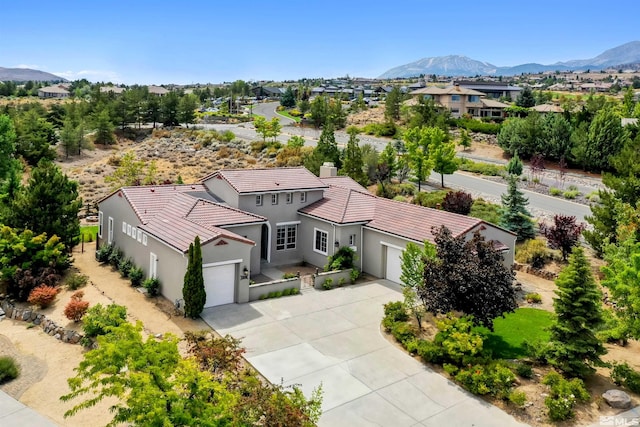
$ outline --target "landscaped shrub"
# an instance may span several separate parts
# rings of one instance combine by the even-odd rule
[[[333,279],[331,278],[326,278],[322,285],[323,289],[328,290],[332,289],[333,287]]]
[[[139,287],[142,283],[142,281],[144,277],[144,272],[142,268],[137,266],[132,266],[129,271],[129,278],[133,287]]]
[[[114,247],[111,251],[109,255],[108,262],[113,266],[117,268],[119,265],[123,257],[123,252],[121,249]]]
[[[550,187],[549,191],[550,195],[555,196],[560,196],[563,194],[563,190],[560,189],[555,187]]]
[[[549,411],[549,418],[553,421],[561,421],[573,418],[575,414],[574,410],[575,406],[578,402],[585,402],[589,400],[590,396],[584,385],[583,381],[577,378],[570,380],[564,379],[561,375],[554,371],[552,371],[543,378],[542,382],[550,387],[550,393],[545,399],[545,404]]]
[[[533,303],[537,304],[542,302],[542,298],[540,294],[538,293],[527,293],[524,298],[529,303]]]
[[[508,398],[509,402],[510,402],[516,406],[521,408],[524,407],[527,401],[527,397],[525,392],[521,391],[511,391],[508,396]]]
[[[147,278],[142,284],[142,286],[146,289],[149,296],[157,296],[159,291],[160,281],[156,278]]]
[[[338,287],[341,287],[345,285],[346,283],[346,279],[343,277],[341,277],[338,281]]]
[[[413,326],[406,322],[395,322],[391,328],[391,333],[396,340],[403,344],[411,340],[416,338],[416,330]]]
[[[426,207],[435,208],[439,205],[441,206],[448,192],[444,190],[436,190],[438,191],[425,192],[421,192],[415,195],[413,200],[413,204],[415,204]]]
[[[59,291],[58,287],[42,285],[31,290],[31,291],[27,300],[30,304],[33,304],[41,308],[45,308],[52,304]]]
[[[124,258],[119,261],[118,266],[118,270],[120,273],[121,277],[126,278],[129,276],[129,273],[132,267],[134,267],[133,261],[129,258]]]
[[[503,176],[506,172],[505,166],[491,163],[477,162],[470,160],[466,158],[461,158],[459,162],[459,168],[460,170],[478,174],[486,176]]]
[[[359,277],[361,273],[359,269],[354,268],[353,267],[350,273],[350,280],[353,285]]]
[[[444,353],[442,348],[431,341],[425,340],[417,340],[415,346],[415,353],[419,355],[425,362],[430,363],[440,364],[444,362],[445,358]]]
[[[533,377],[533,370],[531,364],[522,362],[519,362],[514,364],[514,369],[517,375],[521,376],[520,377],[529,379]]]
[[[289,279],[296,278],[298,277],[297,273],[284,273],[282,278],[285,279]]]
[[[470,212],[473,204],[473,200],[472,195],[463,191],[453,191],[447,193],[442,203],[442,208],[448,212],[457,213],[457,214],[468,215]]]
[[[499,205],[488,202],[481,198],[475,199],[470,212],[469,215],[473,217],[478,218],[493,224],[498,224],[500,220],[500,207]]]
[[[102,244],[96,252],[96,258],[98,262],[103,263],[109,262],[111,254],[114,248],[114,245]]]
[[[501,125],[497,123],[488,123],[473,119],[469,119],[461,118],[452,120],[457,127],[467,129],[465,130],[493,135],[497,135],[501,127]]]
[[[87,337],[94,337],[106,334],[110,327],[117,327],[126,321],[127,309],[123,306],[115,304],[104,306],[101,303],[89,308],[84,318],[83,331]]]
[[[501,399],[507,399],[509,395],[515,379],[514,373],[506,366],[499,362],[486,365],[471,365],[458,369],[454,376],[455,380],[461,384],[466,389],[472,393],[478,395],[484,395],[488,394]]]
[[[342,246],[332,255],[328,257],[327,264],[324,269],[326,271],[331,271],[349,269],[353,268],[356,258],[355,251],[348,246]]]
[[[385,318],[389,319],[393,322],[403,322],[407,321],[409,317],[404,303],[400,301],[390,302],[384,305],[384,310]]]
[[[87,285],[89,279],[87,275],[76,273],[71,273],[67,278],[65,282],[66,285],[69,290],[76,290]]]
[[[9,356],[0,356],[0,384],[1,384],[14,379],[18,377],[19,373],[19,366],[13,358]]]
[[[580,193],[576,190],[568,190],[563,193],[563,197],[566,199],[573,199],[577,198]]]
[[[463,366],[477,361],[476,359],[483,355],[484,336],[474,327],[472,320],[468,317],[457,317],[449,313],[447,317],[436,322],[439,331],[434,338],[433,343],[443,348],[444,355],[448,361],[458,366]]]
[[[543,268],[546,263],[550,260],[550,253],[544,240],[537,238],[535,239],[531,239],[524,242],[516,249],[515,258],[517,262],[529,264],[535,268]]]
[[[82,300],[84,293],[83,291],[76,291],[71,297],[71,299],[64,309],[64,313],[67,318],[75,322],[79,322],[86,313],[89,307],[89,302]]]
[[[615,384],[624,386],[634,393],[640,393],[640,373],[634,370],[625,362],[614,364],[611,373],[611,378]]]

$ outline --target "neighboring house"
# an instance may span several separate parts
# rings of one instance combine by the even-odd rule
[[[452,116],[458,118],[464,115],[468,115],[475,118],[488,117],[493,117],[497,118],[504,117],[504,109],[510,105],[491,99],[487,99],[485,94],[479,91],[462,87],[458,85],[443,87],[430,86],[412,91],[410,94],[417,97],[421,96],[427,99],[433,99],[437,105],[448,110]]]
[[[169,91],[169,90],[163,87],[159,86],[150,85],[149,84],[148,89],[149,94],[151,94],[159,96],[163,96],[170,92]]]
[[[236,302],[247,302],[249,298],[250,277],[260,274],[262,267],[295,264],[303,261],[316,266],[325,266],[328,258],[343,246],[350,246],[358,256],[357,267],[366,273],[400,282],[400,255],[409,242],[421,244],[426,240],[433,241],[432,227],[447,226],[454,235],[469,238],[478,231],[502,250],[506,265],[512,265],[515,242],[515,234],[478,219],[376,197],[348,177],[335,177],[336,168],[325,164],[319,178],[303,168],[283,168],[219,170],[204,178],[200,184],[124,187],[99,201],[99,242],[116,245],[151,277],[157,277],[161,282],[160,292],[171,301],[181,298],[189,244],[199,235],[202,243],[203,271],[207,296],[206,307]]]
[[[100,88],[100,92],[102,93],[106,93],[121,94],[125,92],[126,88],[115,86],[101,86]]]
[[[460,80],[453,83],[464,88],[479,91],[486,95],[487,98],[495,99],[506,98],[515,101],[522,91],[522,87],[509,85],[508,83],[491,81],[474,81]]]
[[[541,104],[537,105],[534,105],[536,106],[530,108],[531,110],[536,111],[540,113],[563,113],[564,111],[565,110],[561,107],[557,105],[553,104]]]
[[[60,99],[70,97],[70,92],[64,86],[60,85],[54,85],[50,86],[44,87],[38,90],[38,98],[56,98]]]
[[[253,94],[257,99],[270,98],[274,99],[279,98],[284,94],[285,90],[284,88],[281,88],[269,86],[258,86],[251,89]],[[297,87],[292,89],[297,92]]]

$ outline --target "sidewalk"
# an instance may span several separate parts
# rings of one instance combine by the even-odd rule
[[[16,400],[2,391],[0,391],[0,425],[5,426],[20,426],[57,427],[58,425],[50,421],[35,411]]]

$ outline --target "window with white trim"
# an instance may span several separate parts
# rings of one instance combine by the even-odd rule
[[[328,232],[318,229],[314,229],[314,251],[326,255],[328,254]]]
[[[122,232],[126,234],[127,230],[127,223],[123,221],[122,224]]]
[[[130,224],[127,224],[127,235],[130,236],[131,234],[132,228]]]
[[[138,229],[137,232],[137,241],[140,242],[142,241],[142,230]]]
[[[353,246],[356,245],[356,234],[351,234],[349,237],[349,246]]]
[[[132,239],[134,239],[135,240],[137,236],[137,229],[136,227],[132,227],[131,234]]]
[[[278,193],[275,193],[271,195],[271,201],[272,205],[277,205],[278,203]]]
[[[286,193],[286,202],[287,204],[291,204],[293,200],[293,193]]]
[[[260,193],[260,195],[256,195],[256,206],[261,206],[263,203],[263,197]]]
[[[142,244],[145,246],[147,246],[147,234],[145,233],[143,233],[142,238]]]
[[[99,212],[99,224],[98,235],[101,239],[103,236],[103,212]]]
[[[276,250],[288,250],[296,248],[297,232],[297,224],[291,224],[285,225],[277,226],[276,233]]]
[[[301,192],[300,195],[300,201],[301,203],[305,203],[307,199],[307,193],[305,192]]]

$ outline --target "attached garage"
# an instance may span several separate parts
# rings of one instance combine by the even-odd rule
[[[233,263],[219,264],[203,266],[203,273],[206,295],[206,299],[205,308],[227,304],[235,302],[235,295],[236,269],[237,263]]]
[[[385,277],[386,279],[397,283],[401,283],[401,256],[403,251],[401,248],[394,246],[386,245],[386,260]]]

